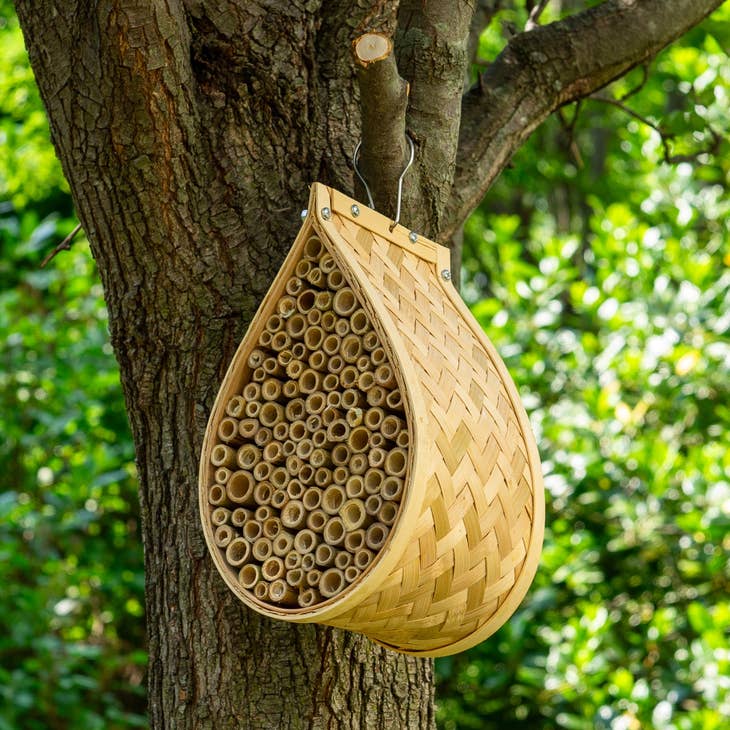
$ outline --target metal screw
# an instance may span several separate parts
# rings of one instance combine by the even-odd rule
[[[308,211],[307,209],[303,209],[300,214],[300,217],[303,219],[307,217]]]
[[[359,207],[355,204],[354,203],[351,207],[351,212],[354,217],[355,217],[359,216],[360,212],[360,211]]]
[[[414,243],[417,241],[418,237],[417,233],[415,231],[411,231],[409,234],[409,240]]]
[[[447,281],[451,280],[452,276],[451,271],[447,269],[445,269],[441,271],[441,275],[443,279]]]
[[[329,208],[324,206],[321,210],[322,219],[329,220],[331,216],[331,212]]]

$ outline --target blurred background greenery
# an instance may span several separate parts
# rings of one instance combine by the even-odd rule
[[[463,293],[518,382],[543,454],[548,512],[545,548],[535,585],[514,618],[495,636],[469,652],[437,661],[438,722],[444,728],[575,728],[720,730],[730,723],[730,198],[729,96],[730,5],[726,6],[658,58],[591,99],[563,110],[535,133],[465,227]],[[76,224],[69,192],[48,140],[47,125],[10,2],[0,0],[0,429],[0,730],[143,728],[145,663],[143,572],[133,454],[115,362],[109,345],[102,288],[83,236],[42,270],[38,263]],[[524,4],[505,9],[481,39],[481,57],[491,59],[505,43],[505,29],[525,25]]]

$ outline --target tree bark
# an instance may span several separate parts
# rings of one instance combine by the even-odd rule
[[[208,556],[197,514],[197,461],[209,411],[228,362],[295,235],[311,181],[318,180],[348,192],[352,190],[351,154],[360,134],[359,95],[351,52],[351,40],[370,29],[393,34],[397,10],[400,24],[396,46],[400,74],[412,85],[405,124],[417,143],[418,159],[407,182],[402,221],[419,232],[444,238],[454,231],[520,142],[551,109],[610,80],[655,51],[719,2],[697,0],[690,21],[663,22],[644,50],[635,45],[625,59],[598,60],[587,84],[583,65],[569,62],[561,48],[598,32],[582,21],[518,36],[483,79],[481,96],[475,92],[460,106],[473,15],[462,2],[452,14],[436,2],[333,2],[201,0],[17,0],[16,6],[51,126],[52,136],[104,284],[112,342],[117,357],[137,454],[145,553],[151,726],[159,728],[411,728],[434,727],[432,663],[390,653],[355,635],[320,627],[272,622],[244,608],[225,587]],[[603,29],[621,34],[634,6],[656,6],[657,0],[609,0],[605,5],[627,8]],[[513,116],[529,97],[528,84],[543,101],[532,114]],[[547,54],[546,72],[538,73],[534,53]],[[668,0],[666,5],[691,6],[690,0]]]

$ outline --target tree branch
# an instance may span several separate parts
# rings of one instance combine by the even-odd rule
[[[43,259],[40,265],[40,268],[44,268],[52,259],[62,251],[66,250],[70,250],[71,244],[76,235],[82,228],[81,223],[78,223],[70,233]]]
[[[723,0],[607,0],[600,5],[562,20],[515,36],[496,60],[482,75],[480,85],[464,97],[458,154],[452,195],[446,215],[447,221],[440,233],[442,238],[448,237],[475,207],[514,153],[534,129],[550,114],[562,105],[587,96],[651,58],[722,4]]]

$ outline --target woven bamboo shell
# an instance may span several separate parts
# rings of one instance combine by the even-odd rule
[[[291,250],[234,357],[213,408],[203,447],[200,474],[200,506],[205,536],[217,568],[233,592],[250,607],[269,617],[296,622],[315,622],[359,632],[391,650],[422,656],[444,656],[468,649],[496,631],[519,606],[537,570],[544,530],[544,495],[537,448],[516,389],[500,357],[443,272],[450,270],[449,250],[419,236],[413,242],[403,225],[390,231],[391,221],[335,190],[316,182],[312,187],[308,213]],[[242,587],[214,541],[207,492],[213,473],[209,458],[227,401],[251,378],[246,360],[263,329],[267,314],[283,294],[284,283],[300,259],[305,243],[312,234],[318,235],[366,309],[393,364],[401,390],[411,438],[405,488],[398,515],[386,543],[360,578],[338,595],[309,608],[287,608],[260,601]]]

